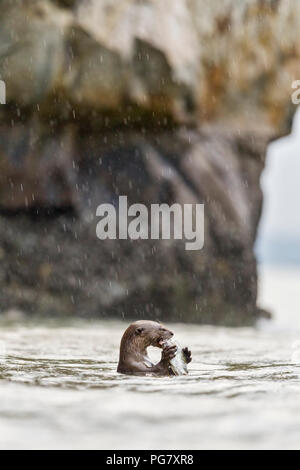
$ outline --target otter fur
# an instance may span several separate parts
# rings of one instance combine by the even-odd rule
[[[176,345],[167,346],[163,344],[173,336],[173,332],[164,327],[161,323],[155,321],[145,320],[140,320],[131,324],[125,331],[121,340],[119,360],[117,371],[122,374],[137,375],[148,375],[165,376],[174,375],[170,366],[170,360],[175,357],[176,351]],[[157,364],[153,364],[147,354],[147,349],[150,345],[162,349],[161,359]],[[187,363],[191,362],[191,352],[185,347],[183,351],[185,355]]]

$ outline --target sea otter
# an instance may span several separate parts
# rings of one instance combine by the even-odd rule
[[[176,355],[176,346],[164,346],[164,342],[173,336],[173,332],[165,328],[162,324],[155,321],[141,320],[133,323],[126,329],[121,340],[120,349],[119,362],[117,370],[120,373],[132,375],[144,375],[149,374],[159,376],[173,375],[169,362]],[[153,364],[147,354],[147,348],[151,346],[162,348],[162,354],[161,359],[157,364]],[[183,349],[187,362],[191,362],[191,353],[187,348]]]

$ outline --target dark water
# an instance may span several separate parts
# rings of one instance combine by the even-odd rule
[[[2,322],[0,333],[0,448],[104,448],[115,449],[138,448],[169,448],[300,448],[300,320],[296,295],[298,291],[299,272],[282,273],[264,272],[261,297],[264,304],[275,302],[279,308],[277,318],[271,323],[262,323],[256,328],[232,329],[177,324],[171,325],[181,343],[189,345],[194,355],[189,376],[167,378],[135,377],[124,376],[116,373],[119,341],[126,324],[121,322],[101,322],[46,325]],[[276,282],[282,286],[279,293]]]

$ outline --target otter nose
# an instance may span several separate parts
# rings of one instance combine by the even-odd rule
[[[160,330],[165,333],[168,333],[172,336],[175,334],[171,331],[165,328],[161,328]]]

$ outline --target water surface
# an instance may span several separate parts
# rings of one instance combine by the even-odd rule
[[[183,345],[190,345],[193,355],[189,376],[168,378],[134,377],[121,375],[116,372],[119,342],[127,322],[73,322],[65,324],[33,322],[1,323],[0,336],[0,448],[100,448],[116,449],[139,448],[147,449],[254,448],[300,448],[300,325],[297,299],[299,284],[299,272],[279,272],[263,272],[261,300],[264,306],[274,303],[279,307],[274,322],[262,322],[255,328],[225,328],[177,324],[170,325]]]

